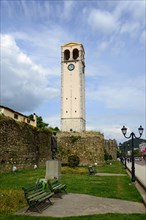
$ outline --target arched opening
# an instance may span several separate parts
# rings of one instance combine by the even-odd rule
[[[73,59],[77,59],[79,56],[79,50],[78,49],[74,49],[73,52]]]
[[[70,51],[69,50],[65,50],[64,53],[64,60],[69,60],[70,56]]]

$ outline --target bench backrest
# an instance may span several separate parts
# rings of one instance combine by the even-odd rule
[[[95,168],[92,166],[88,166],[89,173],[91,174],[95,174],[96,172]]]
[[[48,180],[48,185],[51,191],[52,191],[54,187],[58,185],[59,183],[58,179],[54,179],[52,180]]]
[[[36,192],[44,190],[43,189],[42,185],[40,182],[39,184],[31,185],[30,185],[23,187],[22,188],[25,194],[25,196],[34,194]]]

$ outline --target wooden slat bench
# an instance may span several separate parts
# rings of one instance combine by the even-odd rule
[[[43,188],[41,182],[40,184],[30,185],[32,186],[28,186],[21,188],[23,189],[26,200],[29,206],[27,210],[27,211],[29,210],[38,211],[40,213],[49,206],[53,204],[50,199],[54,194],[54,192],[45,192]]]
[[[89,175],[95,175],[97,173],[95,169],[95,167],[94,167],[90,165],[91,166],[88,166]]]
[[[59,196],[57,197],[62,198],[61,195],[62,191],[63,192],[67,193],[66,188],[67,188],[66,184],[64,184],[60,183],[58,179],[54,179],[52,180],[48,180],[48,186],[51,192],[55,194],[53,195]]]

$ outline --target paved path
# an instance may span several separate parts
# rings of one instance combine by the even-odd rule
[[[94,175],[99,176],[127,176],[127,174],[122,174],[108,173],[97,173]]]
[[[146,164],[141,164],[135,163],[135,175],[139,180],[145,187],[146,189]],[[127,163],[127,167],[131,170],[131,163]]]
[[[122,200],[105,198],[82,194],[77,194],[70,193],[63,195],[62,199],[57,198],[53,198],[50,200],[54,202],[54,204],[53,205],[49,207],[40,214],[36,212],[29,212],[25,213],[26,208],[22,210],[17,213],[19,215],[43,216],[61,217],[74,216],[92,215],[97,214],[115,213],[119,213],[123,214],[123,213],[127,214],[136,213],[146,213],[146,209],[144,205],[141,203]]]
[[[137,182],[136,180],[136,187],[141,195],[143,199],[143,201],[145,205],[146,208],[146,166],[145,162],[140,162],[142,163],[135,163],[135,175],[138,180]],[[131,169],[131,163],[127,163],[127,166],[130,171]],[[138,181],[144,186],[142,188],[141,186],[138,182]]]
[[[26,209],[28,208],[23,209],[16,213],[16,214],[20,215],[41,216],[63,217],[76,216],[92,215],[96,214],[117,213],[123,214],[142,213],[146,213],[146,208],[143,203],[133,202],[125,200],[114,199],[98,197],[89,195],[69,193],[64,195],[62,199],[57,198],[53,198],[50,200],[54,203],[53,205],[49,207],[40,214],[36,212],[29,212],[25,213]],[[120,174],[102,173],[98,173],[95,175],[106,176],[125,176],[125,174]],[[136,167],[137,171],[141,169]],[[129,163],[129,167],[130,169],[130,165]]]

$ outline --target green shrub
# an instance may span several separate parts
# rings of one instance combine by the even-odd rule
[[[112,156],[105,150],[104,155],[104,159],[105,161],[110,160],[112,160]]]
[[[1,203],[0,210],[0,214],[4,214],[16,212],[19,206],[19,209],[25,206],[26,206],[26,202],[24,196],[23,191],[12,189],[0,189],[0,205]]]
[[[110,154],[109,156],[109,160],[112,160],[112,156]]]
[[[78,166],[80,162],[80,158],[76,155],[70,155],[68,158],[68,166],[71,167],[77,167]]]
[[[70,138],[72,144],[73,144],[80,139],[81,139],[81,136],[76,136],[72,135]]]

